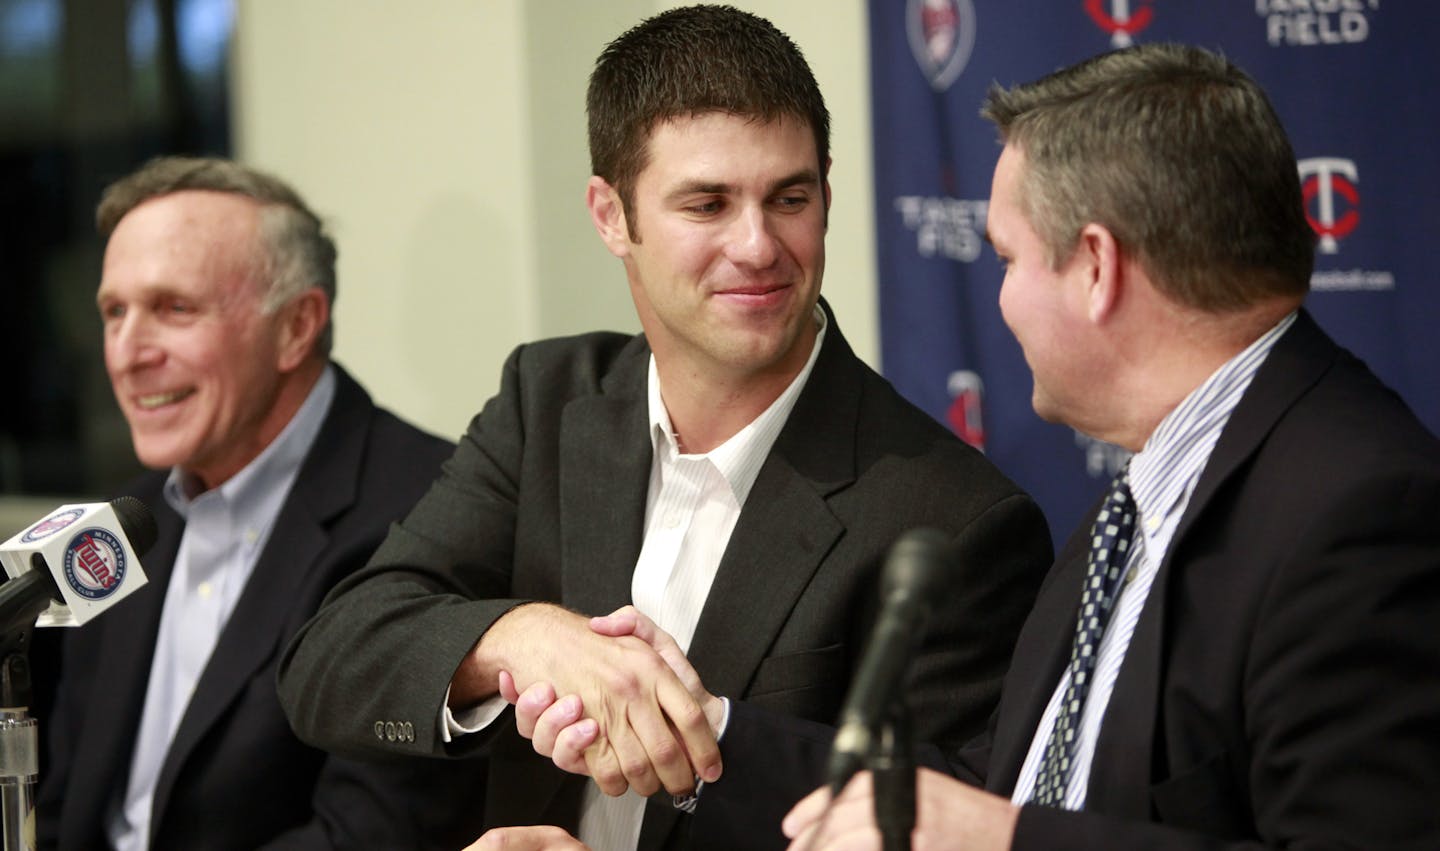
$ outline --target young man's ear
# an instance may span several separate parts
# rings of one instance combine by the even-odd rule
[[[593,224],[609,251],[616,256],[622,258],[628,255],[631,243],[624,207],[617,190],[603,178],[594,175],[587,181],[586,202]]]

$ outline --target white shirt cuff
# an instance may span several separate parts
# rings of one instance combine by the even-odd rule
[[[442,703],[438,727],[441,734],[442,742],[449,743],[461,736],[476,733],[486,728],[498,718],[509,704],[499,695],[490,698],[473,707],[454,713],[449,706],[450,689],[448,687]]]

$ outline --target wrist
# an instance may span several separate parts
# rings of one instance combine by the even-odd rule
[[[454,672],[451,679],[449,705],[452,711],[470,708],[499,693],[499,674],[503,669],[515,676],[517,688],[523,688],[517,668],[526,647],[532,659],[536,649],[535,636],[548,634],[542,619],[549,615],[546,609],[564,610],[557,606],[535,602],[522,602],[501,615],[481,634]]]

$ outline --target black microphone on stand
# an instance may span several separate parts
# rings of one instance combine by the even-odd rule
[[[852,776],[864,766],[873,770],[875,815],[885,851],[909,851],[911,834],[916,820],[915,769],[908,708],[902,692],[910,662],[920,644],[930,613],[944,586],[955,551],[945,534],[929,528],[905,531],[891,548],[881,575],[882,608],[842,708],[838,731],[831,751],[828,778],[832,804]]]
[[[892,706],[899,700],[910,660],[920,644],[932,607],[946,579],[952,554],[949,538],[937,530],[924,528],[906,531],[891,548],[881,576],[882,609],[844,703],[831,756],[828,777],[832,795],[836,795],[869,758],[883,724],[889,720]]]
[[[34,848],[34,790],[40,766],[37,721],[29,715],[33,684],[27,655],[34,626],[80,625],[114,605],[147,582],[138,557],[153,545],[157,536],[156,522],[147,506],[134,497],[121,497],[110,503],[65,505],[0,545],[0,563],[10,578],[0,585],[0,848]]]

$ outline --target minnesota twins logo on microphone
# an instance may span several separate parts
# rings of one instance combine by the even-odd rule
[[[1132,0],[1109,0],[1108,4],[1102,0],[1085,0],[1084,8],[1095,23],[1103,30],[1111,34],[1111,45],[1116,48],[1128,47],[1134,43],[1134,37],[1152,23],[1154,12],[1150,0],[1139,0],[1137,8],[1133,8]]]
[[[76,535],[67,546],[63,561],[63,572],[68,583],[75,592],[90,600],[100,600],[109,596],[121,587],[127,566],[124,546],[114,534],[102,528],[87,528]]]
[[[1354,231],[1359,222],[1358,172],[1353,160],[1331,157],[1317,157],[1297,161],[1307,219],[1320,238],[1319,247],[1324,254],[1336,254],[1339,249],[1339,241]],[[1340,212],[1342,205],[1337,204],[1337,197],[1344,200],[1344,211]]]
[[[69,526],[85,514],[84,508],[74,508],[57,512],[41,521],[27,531],[21,539],[22,543],[33,543],[48,537]]]
[[[960,75],[970,57],[975,42],[975,14],[971,0],[909,0],[907,7],[907,33],[911,49],[920,67],[935,90],[943,91]]]

